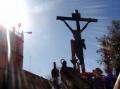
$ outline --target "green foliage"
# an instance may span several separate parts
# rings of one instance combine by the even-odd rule
[[[98,60],[106,64],[108,66],[106,67],[113,68],[113,67],[116,68],[120,65],[120,20],[115,20],[113,21],[112,22],[111,26],[108,26],[107,31],[108,29],[108,31],[107,35],[105,35],[102,37],[98,39],[97,39],[101,46],[101,48],[97,50],[97,53],[101,55],[101,60]],[[107,46],[104,47],[103,45],[103,41],[105,41],[107,45]],[[107,57],[106,55],[107,53]]]

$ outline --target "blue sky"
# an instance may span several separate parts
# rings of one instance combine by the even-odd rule
[[[34,33],[30,35],[25,34],[24,51],[24,69],[25,69],[34,73],[38,75],[43,76],[45,77],[50,76],[50,71],[52,68],[52,64],[54,61],[57,62],[58,66],[62,66],[60,64],[60,59],[62,58],[66,59],[66,60],[71,67],[70,59],[71,61],[71,56],[70,41],[72,38],[72,34],[64,24],[63,22],[56,20],[56,16],[71,16],[71,13],[76,9],[78,9],[81,14],[82,17],[90,18],[89,17],[98,19],[98,23],[91,23],[89,24],[87,29],[82,33],[82,37],[86,40],[85,41],[87,48],[88,49],[84,51],[85,62],[87,71],[91,71],[95,68],[97,67],[101,67],[97,62],[96,60],[100,59],[100,57],[96,52],[96,50],[100,48],[99,43],[97,43],[96,37],[101,37],[104,33],[105,35],[107,31],[106,29],[107,27],[113,19],[120,19],[120,10],[119,5],[120,7],[120,1],[118,0],[68,0],[26,0],[26,2],[28,9],[29,21],[29,25],[25,31],[31,31]],[[74,28],[75,28],[75,26],[74,22],[70,22],[69,24]]]

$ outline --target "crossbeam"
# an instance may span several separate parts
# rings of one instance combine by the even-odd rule
[[[55,19],[60,20],[71,20],[76,21],[76,18],[70,17],[57,16],[57,18]],[[97,22],[99,20],[92,18],[79,18],[79,21],[86,21],[89,22],[87,21],[92,22]]]

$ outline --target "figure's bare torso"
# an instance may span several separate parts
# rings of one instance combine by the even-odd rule
[[[80,31],[76,30],[72,30],[73,36],[76,41],[80,41]]]

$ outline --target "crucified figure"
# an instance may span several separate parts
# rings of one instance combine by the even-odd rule
[[[90,22],[89,21],[85,24],[83,28],[79,30],[80,29],[75,30],[74,31],[64,19],[63,21],[65,24],[69,29],[72,33],[74,38],[74,40],[72,40],[72,45],[73,45],[72,49],[73,47],[72,52],[72,59],[76,59],[76,56],[79,60],[81,65],[84,64],[84,59],[80,57],[84,55],[80,53],[82,52],[81,51],[84,49],[82,48],[86,49],[85,40],[83,39],[81,39],[81,32],[84,31],[84,30],[88,25]]]

